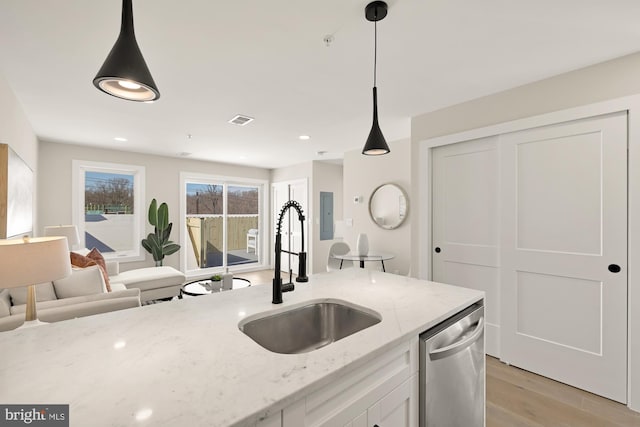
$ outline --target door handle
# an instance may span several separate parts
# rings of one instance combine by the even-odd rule
[[[433,250],[437,253],[440,253],[441,252],[441,248],[440,247],[437,247]]]
[[[621,267],[619,265],[615,264],[611,264],[608,266],[608,270],[613,273],[617,273],[621,271]]]
[[[482,316],[478,321],[472,334],[468,337],[458,342],[452,344],[429,352],[430,360],[436,360],[448,357],[462,351],[470,346],[479,339],[484,329],[484,319]]]

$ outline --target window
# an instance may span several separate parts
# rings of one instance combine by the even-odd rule
[[[98,249],[106,259],[132,260],[144,260],[141,244],[146,210],[143,206],[144,196],[143,195],[145,167],[73,160],[73,222],[78,228],[82,247]]]
[[[184,232],[182,257],[186,272],[199,273],[207,269],[220,271],[227,267],[233,270],[261,265],[263,261],[261,234],[262,214],[267,210],[262,208],[263,199],[262,195],[266,182],[248,180],[244,182],[237,179],[188,174],[182,174],[182,209],[184,221],[183,228]]]

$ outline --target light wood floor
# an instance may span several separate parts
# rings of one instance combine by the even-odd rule
[[[640,427],[640,413],[633,412],[621,404],[506,364],[501,363],[498,359],[487,356],[487,413],[487,427]],[[238,273],[238,276],[249,279],[253,285],[262,284],[271,284],[273,276],[273,269],[247,273]]]
[[[640,426],[640,413],[633,412],[623,405],[515,367],[509,366],[492,357],[487,356],[487,427],[537,427],[541,426],[558,427],[564,426],[579,427],[633,427]]]
[[[250,281],[252,286],[264,284],[272,285],[272,280],[274,276],[274,270],[260,270],[262,271],[245,272],[234,274],[234,276],[244,278]],[[284,279],[285,277],[284,272],[281,277]],[[287,279],[288,281],[288,274]]]
[[[264,284],[272,285],[272,281],[274,276],[274,270],[259,270],[261,271],[247,272],[238,273],[234,276],[245,278],[250,281],[252,286]],[[282,272],[281,275],[284,284],[289,281],[289,274]],[[293,279],[297,275],[293,274]]]

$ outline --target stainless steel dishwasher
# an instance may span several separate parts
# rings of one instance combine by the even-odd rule
[[[420,379],[419,388],[420,410],[419,415],[420,427],[483,427],[485,423],[485,364],[484,341],[484,308],[481,303],[477,303],[428,330],[420,335]]]

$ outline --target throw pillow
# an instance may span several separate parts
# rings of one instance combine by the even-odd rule
[[[97,265],[97,263],[93,260],[83,255],[79,254],[75,252],[71,252],[70,255],[71,265],[75,267],[81,268],[85,268],[90,266]]]
[[[35,288],[36,292],[36,302],[41,302],[46,301],[53,300],[57,299],[53,286],[51,282],[46,282],[41,284],[37,284]],[[9,293],[11,297],[12,305],[19,305],[26,304],[27,298],[27,286],[22,287],[14,288],[9,289]]]
[[[71,276],[66,278],[57,280],[53,282],[55,292],[59,299],[96,294],[104,293],[106,289],[103,276],[100,268],[97,264],[85,268],[77,269],[73,269]]]
[[[104,258],[98,249],[94,247],[87,255],[87,257],[95,261],[100,267],[103,273],[103,275],[106,286],[108,292],[111,292],[111,289],[105,260]]]
[[[89,267],[94,265],[98,265],[101,272],[106,286],[107,292],[111,292],[111,289],[107,271],[105,261],[100,252],[94,247],[86,256],[81,255],[75,252],[70,252],[71,262],[72,266],[83,268]]]

